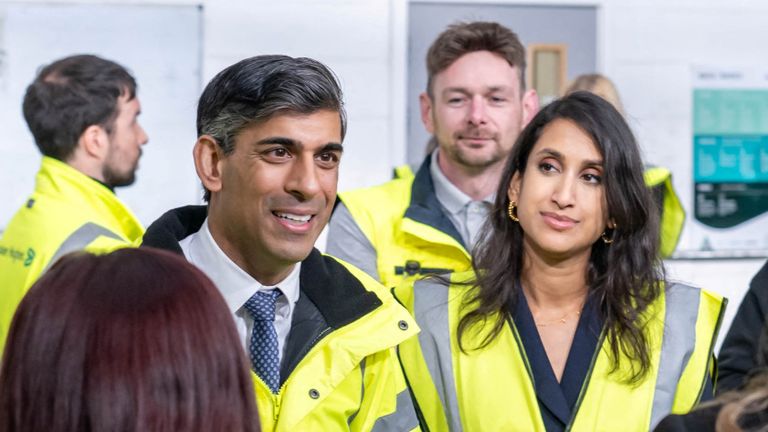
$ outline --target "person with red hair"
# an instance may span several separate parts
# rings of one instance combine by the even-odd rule
[[[210,280],[200,271],[180,257],[155,249],[121,249],[105,255],[78,252],[63,257],[32,287],[21,303],[13,319],[0,371],[0,431],[48,432],[67,431],[259,431],[259,425],[247,360],[239,347],[237,333],[224,301]]]

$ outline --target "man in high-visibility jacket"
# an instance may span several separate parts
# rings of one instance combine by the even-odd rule
[[[141,224],[114,192],[114,188],[133,184],[142,146],[149,140],[137,118],[140,112],[135,80],[123,67],[111,61],[90,55],[76,55],[59,60],[43,68],[27,89],[23,104],[24,117],[43,156],[36,180],[35,189],[7,226],[0,241],[0,299],[0,351],[4,345],[9,326],[17,306],[28,289],[53,262],[66,253],[78,250],[104,251],[127,245],[138,245],[144,230]]]
[[[330,225],[327,252],[357,266],[387,286],[398,286],[403,280],[431,273],[468,270],[470,264],[469,253],[480,237],[481,230],[492,203],[503,165],[520,131],[538,110],[538,99],[534,90],[527,90],[525,83],[525,49],[514,32],[498,23],[487,22],[453,24],[437,37],[427,53],[428,81],[426,91],[420,95],[422,123],[433,136],[431,145],[437,147],[425,159],[415,176],[407,175],[376,187],[342,193]]]
[[[223,70],[206,86],[198,104],[198,138],[193,151],[196,170],[204,186],[207,206],[191,206],[169,211],[147,229],[143,245],[166,248],[182,254],[213,280],[230,308],[243,345],[250,358],[262,431],[410,431],[419,429],[419,420],[394,347],[419,332],[414,320],[384,287],[352,266],[320,253],[313,246],[328,220],[334,204],[346,122],[339,83],[331,71],[316,60],[283,56],[258,56],[241,61]]]

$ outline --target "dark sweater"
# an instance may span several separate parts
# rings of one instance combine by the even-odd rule
[[[654,430],[656,432],[714,432],[716,419],[723,405],[715,405],[695,410],[685,415],[669,415],[662,420]]]
[[[670,415],[663,419],[653,431],[657,432],[715,432],[715,426],[717,418],[724,404],[718,404],[694,410],[687,414],[683,415]],[[768,423],[768,412],[763,411],[746,415],[739,419],[738,424],[741,429],[745,431],[749,431],[762,430]]]
[[[719,354],[718,377],[717,394],[740,388],[744,383],[749,373],[758,367],[757,357],[762,330],[768,314],[768,263],[766,263],[752,279],[750,287],[743,300],[726,335]]]

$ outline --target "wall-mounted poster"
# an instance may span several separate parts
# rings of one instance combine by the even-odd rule
[[[693,170],[694,190],[693,215],[699,227],[700,250],[768,250],[768,151],[768,68],[758,69],[697,68],[694,72],[693,101]]]

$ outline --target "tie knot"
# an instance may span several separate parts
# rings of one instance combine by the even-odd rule
[[[275,289],[267,291],[258,291],[248,299],[244,305],[245,309],[250,313],[254,320],[259,321],[274,321],[275,317],[276,301],[278,297],[282,294],[279,289]]]

